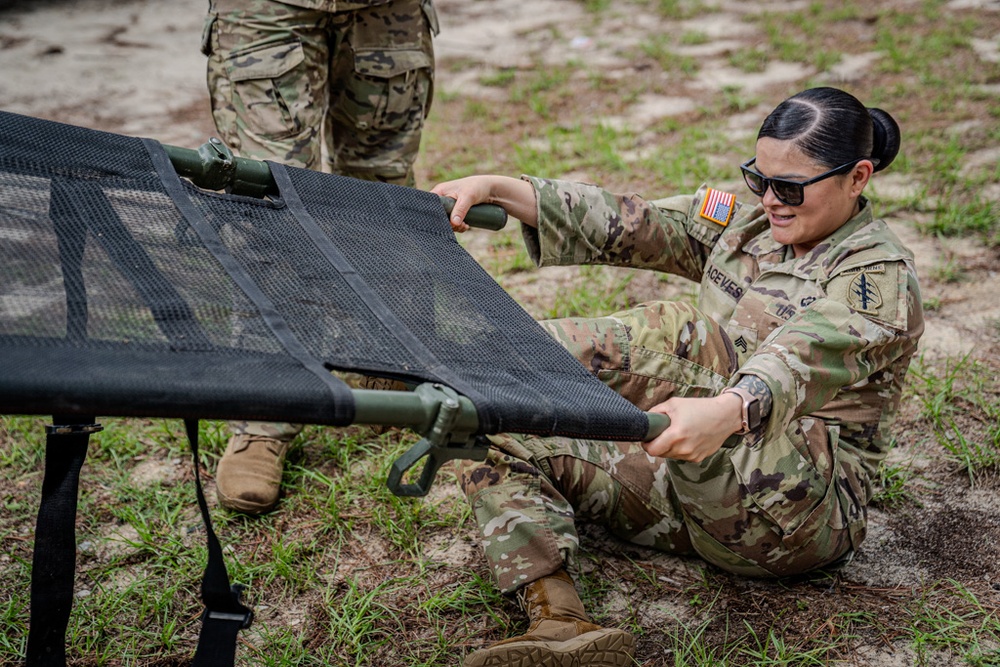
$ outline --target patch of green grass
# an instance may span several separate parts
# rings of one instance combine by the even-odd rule
[[[889,464],[884,461],[879,465],[877,473],[876,490],[871,501],[874,505],[887,508],[901,505],[906,503],[917,502],[915,494],[908,486],[913,474],[909,464]]]
[[[934,585],[925,589],[920,599],[909,605],[907,611],[909,616],[908,631],[909,641],[915,650],[920,665],[936,665],[939,658],[936,652],[941,651],[960,656],[967,665],[992,665],[1000,653],[1000,616],[992,604],[983,604],[971,590],[959,582],[949,581]]]
[[[923,406],[923,414],[928,419],[937,443],[943,448],[946,458],[969,477],[972,484],[983,471],[1000,469],[1000,401],[996,400],[997,380],[991,370],[967,354],[958,360],[945,359],[942,365],[928,366],[921,362],[914,365],[910,372],[912,389]]]
[[[653,35],[639,45],[642,53],[656,62],[664,72],[679,73],[689,77],[699,71],[699,61],[693,57],[680,55],[672,48],[675,43],[673,38],[663,35]]]
[[[736,50],[728,56],[728,62],[734,67],[748,73],[759,73],[765,71],[770,60],[768,52],[762,49],[754,47],[749,47]]]
[[[544,315],[545,319],[568,317],[591,317],[595,313],[611,313],[632,306],[627,297],[626,289],[635,274],[631,271],[623,274],[621,269],[613,269],[601,266],[581,266],[578,280],[571,287],[560,292]]]
[[[977,195],[970,195],[969,199],[956,201],[950,200],[944,203],[936,212],[932,221],[920,227],[927,234],[937,234],[947,237],[965,236],[973,234],[982,239],[990,246],[1000,246],[1000,206],[996,201],[983,199]]]
[[[509,68],[501,69],[480,77],[480,83],[485,86],[502,87],[507,87],[513,84],[516,79],[516,70]]]

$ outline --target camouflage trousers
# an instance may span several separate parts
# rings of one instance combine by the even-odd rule
[[[438,23],[430,0],[394,0],[375,6],[335,12],[306,9],[271,0],[212,0],[203,38],[203,51],[209,56],[207,76],[215,125],[224,142],[243,157],[274,160],[288,165],[322,170],[324,152],[331,173],[410,186],[414,184],[413,167],[431,100],[434,63],[432,30]]]
[[[861,509],[836,490],[839,480],[836,442],[819,419],[799,419],[774,441],[723,449],[699,464],[652,457],[637,443],[510,435],[490,436],[493,446],[486,461],[464,463],[459,481],[473,508],[488,561],[500,588],[507,594],[564,566],[572,573],[577,567],[579,544],[577,521],[598,522],[622,539],[677,555],[697,555],[727,571],[753,576],[779,576],[799,573],[834,562],[852,549],[852,531],[864,530]],[[602,318],[552,320],[540,324],[608,384],[644,409],[673,396],[715,396],[736,370],[736,355],[727,335],[718,324],[686,303],[657,302]]]

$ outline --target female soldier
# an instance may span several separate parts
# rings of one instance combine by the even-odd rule
[[[495,437],[489,460],[464,469],[461,480],[480,527],[486,556],[504,593],[517,592],[531,620],[527,633],[470,654],[465,665],[632,665],[633,637],[624,631],[590,624],[572,581],[578,546],[575,519],[602,522],[623,539],[676,554],[695,554],[727,571],[753,576],[784,576],[803,572],[848,558],[864,539],[872,477],[891,444],[887,432],[897,413],[903,380],[924,325],[913,257],[861,195],[873,172],[887,168],[899,150],[899,127],[890,115],[834,88],[814,88],[785,100],[766,118],[758,134],[755,157],[740,165],[747,185],[759,201],[749,206],[726,192],[703,186],[696,194],[648,202],[633,194],[615,195],[593,186],[531,177],[475,176],[438,185],[433,192],[455,198],[452,227],[464,232],[464,214],[472,204],[492,201],[520,220],[528,251],[538,265],[610,264],[666,271],[700,282],[698,305],[659,301],[601,318],[549,321],[542,324],[611,387],[642,408],[670,416],[670,428],[645,444],[508,436]]]

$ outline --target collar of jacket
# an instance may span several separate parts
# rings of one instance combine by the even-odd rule
[[[860,202],[861,208],[859,212],[804,255],[798,258],[794,257],[792,248],[775,241],[769,227],[742,246],[742,251],[766,263],[765,255],[774,255],[774,266],[768,270],[789,274],[805,279],[816,279],[824,268],[830,265],[828,254],[831,248],[836,248],[861,229],[873,222],[872,205],[863,195]],[[761,209],[760,217],[766,216]]]

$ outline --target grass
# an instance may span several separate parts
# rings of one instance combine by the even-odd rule
[[[968,476],[971,485],[983,474],[1000,471],[1000,402],[996,399],[1000,391],[1000,383],[992,370],[969,355],[956,359],[947,358],[942,364],[929,365],[921,361],[911,370],[913,390],[923,407],[923,415],[936,441],[945,453],[945,459]]]
[[[692,190],[705,181],[739,184],[737,165],[753,152],[752,126],[775,100],[805,85],[824,83],[827,72],[847,56],[874,51],[879,55],[866,79],[844,84],[870,103],[891,110],[905,128],[903,150],[890,172],[915,184],[918,194],[878,203],[930,237],[969,237],[987,248],[1000,246],[995,190],[1000,174],[996,165],[967,169],[979,150],[1000,145],[1000,101],[981,87],[1000,81],[1000,65],[975,58],[970,39],[994,39],[1000,27],[994,14],[953,13],[942,0],[903,4],[813,1],[783,12],[749,12],[737,19],[751,30],[715,62],[754,74],[782,61],[806,65],[813,77],[760,91],[733,84],[707,94],[694,85],[712,62],[686,54],[714,38],[696,21],[720,11],[716,3],[687,0],[586,0],[582,34],[603,35],[600,26],[634,12],[686,23],[629,25],[637,34],[615,46],[628,64],[621,71],[587,59],[536,60],[532,66],[487,65],[477,83],[507,98],[502,102],[439,89],[424,137],[420,176],[427,184],[480,172],[568,176],[654,197]],[[239,658],[248,665],[453,665],[472,648],[526,629],[513,602],[497,594],[478,552],[469,507],[456,490],[455,466],[446,466],[427,499],[395,498],[383,486],[389,464],[415,440],[409,433],[307,427],[285,470],[284,497],[277,511],[255,520],[212,509],[232,580],[244,584],[258,620],[240,636]],[[695,560],[671,558],[612,541],[589,540],[581,586],[596,620],[632,629],[645,665],[742,666],[851,664],[861,649],[887,651],[914,665],[1000,665],[1000,627],[994,590],[973,572],[954,578],[933,570],[926,581],[885,589],[852,582],[833,572],[795,581],[765,582],[726,575]],[[196,641],[199,584],[205,560],[204,532],[194,505],[192,462],[178,422],[104,419],[105,431],[93,438],[81,486],[77,591],[68,637],[73,665],[171,665],[189,661]],[[916,361],[909,377],[898,444],[901,460],[888,460],[878,470],[872,506],[887,521],[905,521],[939,496],[941,485],[974,491],[995,489],[1000,459],[1000,402],[995,366],[972,356]],[[490,272],[536,317],[600,315],[671,292],[689,298],[691,287],[608,267],[534,271],[514,225],[496,235],[460,239]],[[32,541],[44,450],[43,419],[4,415],[0,427],[0,665],[18,664],[25,648]],[[640,125],[629,122],[637,102],[650,93],[667,96],[700,95],[696,109]],[[202,422],[200,466],[209,484],[227,434],[223,424]],[[952,255],[929,279],[962,285],[973,271]],[[442,76],[483,65],[469,58],[438,64]],[[550,32],[557,49],[574,35],[571,25]],[[944,308],[941,297],[925,295],[929,307]]]

